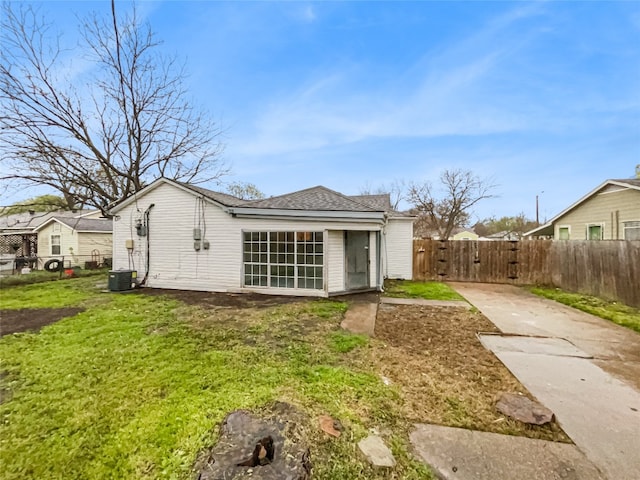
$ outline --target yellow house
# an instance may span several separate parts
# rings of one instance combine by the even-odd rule
[[[451,237],[453,241],[454,240],[478,240],[479,236],[475,233],[471,231],[464,230],[455,234]]]
[[[71,218],[53,217],[36,228],[38,236],[38,248],[39,268],[43,268],[49,260],[62,260],[64,267],[80,266],[84,268],[103,264],[106,259],[112,259],[112,220],[104,218],[97,218],[93,215],[89,217]]]
[[[538,237],[546,236],[559,240],[640,240],[640,178],[638,179],[615,179],[606,181],[543,225],[525,234],[525,236]]]

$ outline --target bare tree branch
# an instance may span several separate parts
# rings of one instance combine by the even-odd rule
[[[228,171],[220,159],[223,148],[220,128],[189,102],[183,83],[184,73],[173,58],[166,58],[157,53],[158,44],[148,25],[140,24],[135,11],[129,16],[119,16],[112,0],[110,18],[101,18],[93,14],[79,26],[92,63],[92,80],[81,86],[77,78],[64,78],[63,52],[57,41],[51,41],[48,25],[33,7],[3,3],[1,42],[3,47],[0,63],[0,119],[3,173],[0,181],[23,181],[29,184],[48,185],[59,191],[72,207],[77,204],[89,205],[106,210],[107,205],[124,199],[160,176],[193,183],[202,183],[220,178]]]
[[[440,183],[442,196],[437,195],[431,183],[410,183],[406,199],[413,207],[413,212],[417,214],[418,218],[415,232],[420,235],[424,235],[429,230],[437,231],[440,239],[448,239],[456,227],[464,226],[469,222],[471,208],[481,200],[494,197],[491,192],[496,186],[488,179],[482,179],[470,171],[457,169],[455,170],[445,170],[440,176]]]

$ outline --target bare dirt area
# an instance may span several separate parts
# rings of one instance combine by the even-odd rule
[[[304,297],[271,295],[266,295],[251,293],[237,293],[239,294],[181,290],[162,289],[150,288],[145,288],[139,291],[145,295],[156,296],[166,296],[183,302],[189,305],[197,305],[203,307],[253,308],[263,306],[274,306],[298,302],[306,300]]]
[[[56,322],[64,318],[71,317],[85,310],[82,308],[68,308],[44,308],[40,309],[0,310],[0,337],[6,335],[27,331],[36,331],[45,326]]]
[[[479,332],[496,332],[497,328],[482,314],[457,307],[438,307],[410,305],[391,305],[381,304],[378,313],[375,332],[381,343],[373,348],[373,358],[382,374],[399,387],[404,398],[403,413],[411,422],[422,422],[567,442],[571,441],[555,422],[542,427],[527,425],[502,415],[494,407],[496,395],[502,392],[521,393],[531,398],[530,394],[497,358],[482,346],[476,335]]]

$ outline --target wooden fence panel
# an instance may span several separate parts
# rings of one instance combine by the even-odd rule
[[[549,240],[531,241],[458,241],[415,240],[413,245],[414,255],[413,273],[416,280],[460,281],[494,283],[509,283],[519,285],[550,285],[571,291],[594,295],[621,301],[629,305],[640,307],[640,241],[553,241]]]

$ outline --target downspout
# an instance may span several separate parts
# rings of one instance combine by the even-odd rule
[[[140,287],[144,286],[148,278],[149,273],[150,269],[150,231],[149,222],[150,210],[156,205],[152,203],[148,207],[145,211],[143,215],[144,221],[144,225],[146,229],[146,258],[145,275],[141,282],[137,285]]]

